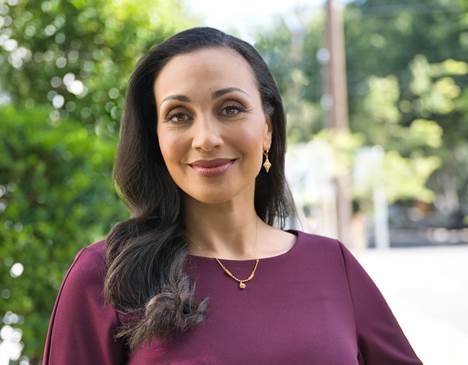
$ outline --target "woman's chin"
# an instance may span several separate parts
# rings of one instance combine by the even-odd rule
[[[212,189],[208,191],[190,192],[185,191],[187,197],[200,203],[207,204],[221,204],[233,199],[234,194],[228,194],[225,190],[217,192]]]

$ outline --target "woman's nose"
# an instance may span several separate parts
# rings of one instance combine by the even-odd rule
[[[192,126],[193,130],[192,143],[192,147],[196,149],[201,149],[207,151],[209,151],[216,147],[220,146],[223,141],[220,132],[221,132],[219,124],[220,123],[214,116],[206,115],[202,115],[204,116],[197,117],[195,121]]]

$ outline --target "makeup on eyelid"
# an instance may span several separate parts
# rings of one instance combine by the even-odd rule
[[[227,104],[221,109],[222,111],[226,109],[236,109],[237,113],[232,114],[232,113],[224,114],[220,113],[222,117],[235,117],[242,113],[250,112],[248,111],[251,109],[248,109],[238,104]],[[179,111],[173,113],[169,112],[167,116],[164,118],[164,122],[173,122],[171,119],[174,117],[183,115],[187,115],[189,114]]]

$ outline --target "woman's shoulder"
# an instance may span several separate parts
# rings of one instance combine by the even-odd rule
[[[104,279],[106,267],[105,260],[105,239],[96,241],[80,249],[76,254],[64,278],[64,285],[70,285],[74,287],[78,287],[89,286],[95,284],[102,284]]]
[[[340,248],[343,244],[337,239],[327,236],[296,229],[291,230],[296,233],[299,241],[307,246],[308,248],[316,250],[316,249],[335,250]]]
[[[105,255],[106,243],[105,239],[102,239],[91,243],[84,247],[78,252],[77,256],[83,256],[82,260],[100,263],[105,265]]]
[[[295,229],[297,236],[297,241],[298,247],[297,252],[299,252],[301,259],[318,261],[324,264],[337,264],[341,266],[346,256],[352,255],[351,251],[338,239],[328,236]]]
[[[73,316],[76,310],[83,311],[86,307],[90,310],[95,308],[110,309],[104,302],[104,284],[106,271],[105,256],[105,241],[101,240],[92,243],[79,250],[64,276],[56,301],[56,306],[60,311],[62,316]]]
[[[335,243],[336,239],[329,236],[327,236],[319,234],[297,229],[293,229],[293,231],[295,231],[302,236],[305,240],[323,244],[323,243],[327,244],[331,244]]]
[[[114,339],[114,329],[121,325],[120,318],[112,305],[107,303],[104,298],[105,258],[105,241],[101,240],[92,243],[78,251],[73,261],[65,275],[57,296],[51,316],[46,341],[44,353],[44,364],[113,364],[122,363],[126,349],[122,341]]]
[[[105,264],[105,249],[106,243],[105,239],[102,239],[89,244],[78,251],[75,257],[75,261],[79,260],[81,264],[91,264],[101,266],[99,265]]]

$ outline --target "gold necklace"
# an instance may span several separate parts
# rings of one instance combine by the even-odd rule
[[[259,260],[257,257],[255,266],[253,270],[247,279],[242,280],[238,278],[233,274],[222,264],[218,258],[214,258],[223,269],[226,274],[239,283],[239,288],[243,289],[247,287],[245,283],[253,279],[254,276],[259,262]],[[256,231],[255,246],[257,242],[257,220],[256,222]],[[199,248],[198,244],[196,246]]]
[[[243,290],[246,286],[245,282],[247,282],[251,280],[254,276],[259,262],[259,259],[256,259],[256,263],[254,268],[252,272],[249,276],[248,278],[243,280],[239,279],[230,272],[217,258],[215,258],[221,267],[222,267],[226,274],[238,282],[239,282],[239,287]]]

